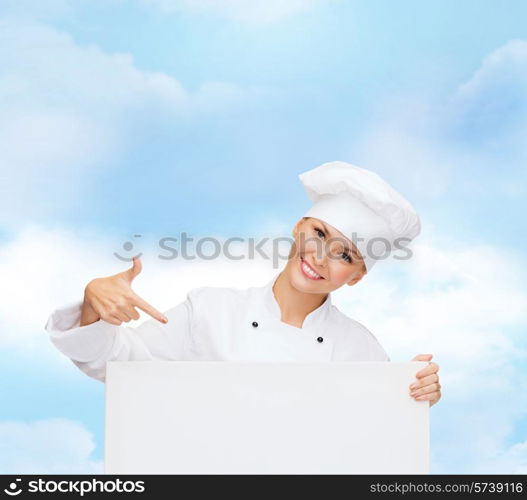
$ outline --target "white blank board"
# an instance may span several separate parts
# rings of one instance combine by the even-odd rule
[[[307,363],[155,361],[107,362],[105,433],[105,473],[114,474],[429,474],[429,401],[417,401],[410,397],[408,387],[419,370],[426,366],[427,362],[329,362]]]

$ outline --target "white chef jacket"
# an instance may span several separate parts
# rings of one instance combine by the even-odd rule
[[[279,273],[264,286],[243,289],[219,287],[201,287],[192,289],[188,292],[186,300],[164,312],[169,321],[165,325],[152,317],[135,327],[114,325],[101,319],[89,325],[79,327],[83,300],[79,300],[54,310],[48,319],[45,327],[53,344],[89,377],[105,382],[106,361],[121,360],[235,361],[278,362],[303,361],[307,362],[332,361],[391,361],[372,333],[363,325],[347,316],[331,304],[331,293],[322,304],[307,315],[300,329],[281,321],[280,309],[272,290]]]

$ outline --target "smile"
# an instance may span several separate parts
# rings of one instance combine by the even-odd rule
[[[309,266],[305,260],[301,257],[301,267],[302,271],[306,277],[313,280],[316,280],[325,279],[317,273]]]

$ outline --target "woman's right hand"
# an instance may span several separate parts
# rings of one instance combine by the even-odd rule
[[[124,322],[140,319],[140,315],[135,308],[139,308],[162,323],[168,323],[168,318],[136,294],[131,287],[132,281],[143,269],[139,258],[134,257],[132,267],[120,273],[107,277],[92,279],[85,288],[83,309],[81,317],[81,327],[101,319],[115,325],[120,325]]]

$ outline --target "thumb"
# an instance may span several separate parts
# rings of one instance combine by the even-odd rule
[[[127,270],[123,273],[130,283],[142,270],[142,265],[140,260],[139,257],[133,257],[133,263],[132,267]]]
[[[410,361],[429,361],[432,359],[433,355],[431,354],[421,354],[416,356]]]

